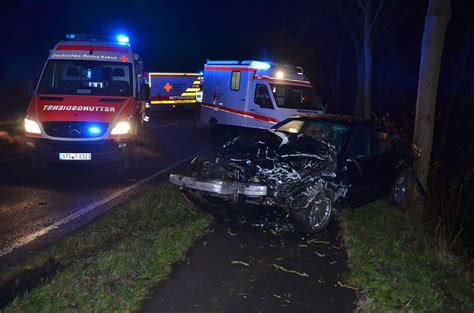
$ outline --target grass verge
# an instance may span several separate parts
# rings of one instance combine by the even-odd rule
[[[346,278],[347,283],[358,287],[360,293],[359,309],[364,312],[391,312],[395,311],[428,312],[474,312],[474,285],[458,260],[454,258],[437,244],[423,229],[417,222],[406,213],[397,210],[390,206],[384,201],[379,201],[354,210],[346,210],[341,216],[344,237],[348,251],[351,272]]]
[[[52,256],[61,262],[62,270],[30,292],[16,299],[4,309],[4,312],[54,312],[75,311],[90,312],[135,311],[139,309],[150,288],[164,279],[171,270],[172,264],[182,259],[196,238],[200,237],[210,225],[211,217],[198,211],[183,198],[176,189],[169,184],[165,183],[155,186],[148,186],[142,194],[124,203],[102,218],[74,233],[65,237],[46,250],[31,257],[23,263],[0,272],[0,281],[14,277],[29,268],[41,265]]]
[[[20,155],[25,153],[23,130],[23,120],[19,118],[12,119],[5,120],[0,120],[0,159],[12,156]]]

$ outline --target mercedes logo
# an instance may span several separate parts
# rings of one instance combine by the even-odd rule
[[[68,129],[68,133],[72,136],[77,136],[81,134],[81,127],[80,125],[76,123],[73,123],[69,125]]]

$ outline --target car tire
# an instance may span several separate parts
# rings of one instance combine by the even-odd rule
[[[294,211],[293,216],[294,220],[298,225],[301,231],[308,233],[314,233],[319,232],[325,230],[328,226],[332,218],[334,212],[333,207],[333,202],[330,196],[324,191],[319,191],[316,195],[308,207]]]
[[[399,207],[405,207],[410,201],[412,197],[412,193],[414,189],[415,179],[415,174],[411,168],[404,168],[399,174],[395,180],[391,188],[390,197],[390,204]]]

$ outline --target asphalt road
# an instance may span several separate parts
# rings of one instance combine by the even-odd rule
[[[193,116],[189,114],[166,113],[152,117],[150,124],[150,131],[141,169],[132,180],[111,166],[77,165],[53,165],[39,175],[33,172],[28,158],[20,158],[0,163],[0,250],[5,255],[0,255],[0,266],[16,261],[33,250],[45,245],[90,221],[127,196],[133,191],[127,192],[113,200],[90,211],[79,218],[48,230],[47,234],[39,237],[31,243],[19,246],[10,252],[4,249],[17,245],[30,235],[35,234],[99,201],[132,185],[164,168],[200,151],[207,147],[207,133],[194,127]]]

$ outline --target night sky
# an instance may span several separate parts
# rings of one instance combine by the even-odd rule
[[[310,6],[315,1],[147,1],[143,0],[127,1],[45,1],[23,0],[10,1],[2,6],[1,21],[4,31],[0,62],[0,88],[14,88],[25,82],[36,82],[50,49],[68,33],[103,34],[127,33],[131,39],[133,48],[144,57],[146,71],[176,71],[195,72],[200,70],[207,59],[259,59],[302,65],[325,103],[330,103],[333,111],[350,114],[355,94],[355,64],[354,47],[347,30],[331,16],[314,23],[304,24],[315,16]],[[427,2],[421,0],[413,1],[399,0],[394,7],[394,14],[400,14],[411,8],[410,13],[379,34],[375,39],[374,76],[374,110],[381,112],[391,109],[382,104],[387,89],[396,89],[396,93],[403,93],[408,102],[412,102],[415,95],[422,33]],[[455,48],[463,39],[461,33],[472,17],[472,1],[459,1],[453,1],[453,16],[448,30],[447,44]],[[335,86],[335,67],[339,59],[341,69],[339,88]],[[390,80],[383,79],[387,76],[386,66],[390,63],[391,69]],[[339,90],[339,97],[335,99],[336,90]]]

